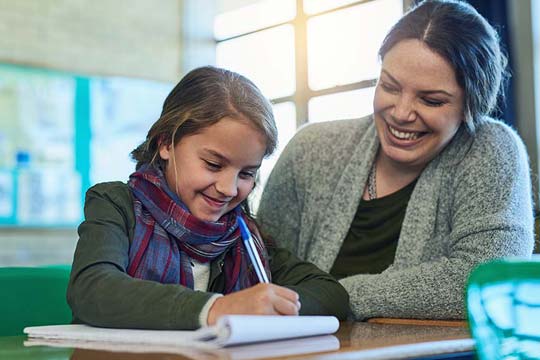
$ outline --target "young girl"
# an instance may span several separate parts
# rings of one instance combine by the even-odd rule
[[[277,133],[270,104],[251,81],[233,72],[212,67],[204,67],[189,72],[172,91],[165,100],[161,116],[151,128],[144,143],[131,153],[137,165],[127,184],[116,182],[98,184],[87,191],[85,207],[85,220],[79,227],[79,235],[67,296],[74,315],[74,322],[83,322],[94,326],[162,329],[192,329],[215,322],[223,314],[327,314],[345,318],[348,312],[348,296],[345,290],[330,276],[309,263],[301,261],[285,250],[264,244],[249,213],[246,198],[255,186],[255,178],[262,159],[275,149]],[[271,284],[260,284],[241,240],[238,221],[239,216],[247,221]]]

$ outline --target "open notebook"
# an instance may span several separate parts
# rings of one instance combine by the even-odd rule
[[[202,328],[194,331],[119,329],[93,327],[86,325],[61,325],[30,327],[23,329],[30,341],[43,340],[53,341],[59,344],[63,341],[70,342],[104,342],[122,344],[142,344],[168,346],[193,346],[201,348],[213,348],[232,345],[319,335],[331,334],[337,331],[339,324],[337,318],[330,316],[264,316],[242,315],[230,315],[221,317],[216,325]]]

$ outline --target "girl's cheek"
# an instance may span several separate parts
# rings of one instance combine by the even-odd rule
[[[255,181],[253,180],[248,182],[247,182],[241,186],[241,195],[243,199],[247,198],[247,197],[253,190],[255,186]]]

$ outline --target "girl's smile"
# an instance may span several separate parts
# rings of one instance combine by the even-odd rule
[[[214,208],[219,209],[226,205],[231,199],[227,200],[219,200],[212,197],[203,193],[201,193],[201,194],[211,207],[216,207]]]

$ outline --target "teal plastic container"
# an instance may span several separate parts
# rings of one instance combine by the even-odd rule
[[[536,256],[530,261],[514,259],[499,260],[480,265],[470,275],[467,288],[467,308],[471,333],[476,342],[476,351],[479,359],[483,360],[512,359],[540,359],[540,257]]]

